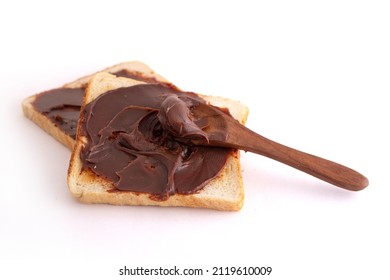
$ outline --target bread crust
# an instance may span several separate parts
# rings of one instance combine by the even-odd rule
[[[238,211],[243,206],[244,194],[239,157],[239,151],[236,151],[229,156],[224,167],[215,178],[208,182],[206,186],[196,193],[185,195],[176,194],[163,201],[158,201],[151,199],[149,194],[126,191],[116,191],[111,182],[100,177],[88,170],[83,170],[80,158],[80,153],[82,148],[85,144],[86,140],[78,131],[77,136],[76,144],[72,154],[68,171],[68,184],[70,192],[83,203],[103,203],[117,205],[138,205],[171,206],[198,207],[220,210]],[[125,78],[118,78],[112,75],[105,73],[99,73],[94,76],[89,83],[84,98],[82,109],[82,114],[84,106],[93,100],[101,94],[117,88],[130,86],[142,83],[137,81]],[[248,113],[247,107],[241,103],[225,98],[202,95],[204,99],[214,105],[228,108],[233,116],[243,124],[245,123]],[[82,121],[81,117],[78,126],[79,131]]]

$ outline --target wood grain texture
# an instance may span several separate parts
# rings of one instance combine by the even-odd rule
[[[259,154],[271,158],[339,187],[353,191],[358,191],[367,187],[369,183],[367,178],[353,169],[347,167],[329,160],[294,149],[278,143],[259,135],[225,114],[221,114],[218,109],[200,104],[194,109],[193,113],[197,115],[202,115],[208,117],[209,125],[205,132],[209,135],[208,143],[201,139],[193,142],[198,145],[206,145],[230,147],[239,149]]]

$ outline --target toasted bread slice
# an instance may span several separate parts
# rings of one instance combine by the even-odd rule
[[[138,193],[130,191],[114,191],[113,183],[103,178],[98,176],[88,169],[83,170],[80,155],[81,150],[85,145],[87,139],[78,132],[76,144],[72,154],[68,172],[68,185],[71,193],[82,202],[87,203],[104,203],[116,205],[140,205],[173,206],[200,207],[221,210],[239,210],[243,204],[244,194],[239,157],[239,150],[229,156],[225,165],[216,177],[213,179],[202,189],[198,193],[186,195],[176,194],[163,201],[158,201],[151,199],[149,194],[145,193]],[[118,78],[112,75],[105,73],[101,73],[94,76],[91,80],[87,88],[81,113],[82,115],[84,106],[105,92],[118,88],[131,86],[141,83],[137,81],[125,78]],[[248,114],[248,110],[246,106],[239,102],[224,98],[201,95],[205,100],[216,106],[228,108],[232,116],[244,124]],[[78,129],[82,126],[83,118],[79,119]]]
[[[25,99],[22,103],[22,107],[24,115],[31,120],[56,139],[70,149],[73,150],[75,143],[75,139],[62,130],[49,118],[34,108],[33,104],[39,94],[36,94]],[[135,77],[137,77],[163,83],[169,83],[169,81],[153,71],[150,67],[143,63],[138,61],[131,61],[118,64],[98,72],[116,73],[120,71],[127,71]],[[77,80],[62,86],[62,88],[85,88],[91,78],[94,74],[80,78]]]

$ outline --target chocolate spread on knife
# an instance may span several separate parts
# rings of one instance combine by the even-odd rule
[[[66,134],[75,139],[76,135],[77,124],[83,99],[85,88],[86,86],[78,88],[58,88],[38,94],[33,104],[35,110],[45,115],[60,129]],[[132,72],[125,70],[121,70],[112,74],[117,75],[115,76],[130,78],[148,83],[158,83],[159,81],[153,77],[146,76],[139,72]]]
[[[130,87],[112,90],[101,95],[87,105],[81,116],[82,125],[80,130],[81,136],[86,136],[87,142],[81,152],[80,156],[84,169],[89,169],[96,174],[111,181],[116,190],[149,193],[152,199],[163,200],[174,194],[191,194],[199,190],[220,172],[232,150],[227,148],[193,146],[189,144],[189,140],[202,138],[207,140],[207,135],[201,130],[208,125],[207,117],[196,119],[191,113],[191,108],[205,101],[193,93],[180,91],[176,87],[157,84],[143,84]]]

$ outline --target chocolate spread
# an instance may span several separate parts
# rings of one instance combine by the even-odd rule
[[[207,117],[195,118],[191,113],[191,108],[205,101],[194,93],[180,91],[176,87],[157,84],[143,84],[125,88],[121,88],[104,93],[88,104],[82,114],[80,135],[86,137],[87,141],[80,155],[84,170],[88,169],[98,175],[111,181],[116,190],[149,193],[152,199],[163,200],[174,194],[188,194],[195,193],[220,172],[232,150],[224,148],[214,147],[195,146],[188,144],[190,139],[207,139],[207,135],[201,130],[208,125]]]
[[[58,88],[38,94],[33,104],[35,110],[45,115],[60,129],[66,134],[75,139],[76,137],[76,130],[86,85],[79,88]],[[159,81],[153,77],[146,76],[139,72],[132,72],[125,70],[121,70],[112,74],[117,75],[115,76],[130,78],[148,83],[158,83]]]

